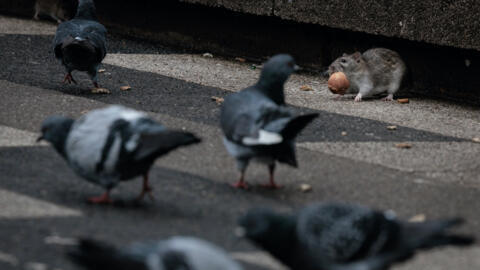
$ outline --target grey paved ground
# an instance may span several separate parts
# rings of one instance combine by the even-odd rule
[[[104,63],[105,72],[100,75],[100,83],[113,92],[109,95],[89,94],[90,83],[84,74],[74,74],[79,80],[79,85],[62,85],[63,70],[49,51],[54,25],[0,17],[0,165],[0,269],[75,269],[63,256],[70,238],[81,236],[95,237],[119,245],[136,241],[182,234],[195,235],[217,243],[246,263],[246,269],[281,269],[278,265],[246,242],[237,240],[232,233],[236,218],[248,208],[261,205],[286,210],[320,200],[339,200],[360,203],[383,209],[392,209],[405,219],[422,213],[428,218],[455,215],[464,216],[469,222],[461,230],[480,236],[477,230],[480,224],[478,213],[480,189],[478,158],[480,146],[470,140],[480,134],[478,109],[442,102],[415,98],[407,105],[370,100],[357,105],[349,98],[334,102],[322,79],[308,75],[295,75],[287,86],[287,101],[301,111],[318,111],[320,118],[300,136],[298,147],[299,170],[279,167],[277,179],[286,188],[274,192],[255,187],[249,192],[235,190],[228,185],[237,178],[233,162],[223,148],[217,123],[219,106],[211,101],[211,96],[222,97],[253,82],[258,75],[258,69],[252,70],[250,64],[180,52],[149,43],[124,40],[114,37],[109,38],[109,55]],[[125,183],[114,190],[113,197],[119,201],[112,207],[89,206],[85,202],[86,197],[99,194],[101,189],[84,182],[72,173],[61,158],[47,145],[34,143],[41,121],[50,114],[61,114],[77,117],[91,109],[118,103],[146,111],[169,127],[192,130],[204,139],[203,144],[178,151],[157,162],[151,174],[156,200],[137,204],[130,203],[140,189],[140,180]],[[443,249],[423,255],[396,269],[478,269],[480,265],[480,249],[475,247],[461,250]],[[267,180],[266,168],[251,166],[247,177],[253,185]],[[410,142],[414,148],[406,150],[393,147],[396,142]],[[311,184],[313,190],[308,193],[299,192],[299,185],[303,183]],[[316,91],[306,92],[298,90],[302,84],[311,85]],[[132,91],[120,91],[120,85],[132,85]],[[397,125],[397,131],[386,130],[388,125]]]

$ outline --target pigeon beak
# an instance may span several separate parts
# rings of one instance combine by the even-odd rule
[[[245,228],[241,227],[236,227],[234,231],[235,235],[239,238],[242,238],[246,236],[246,232]]]
[[[37,143],[43,140],[44,140],[44,139],[43,135],[42,135],[38,137],[36,141]]]
[[[303,69],[299,66],[297,65],[293,65],[295,66],[293,68],[295,72],[297,72]]]

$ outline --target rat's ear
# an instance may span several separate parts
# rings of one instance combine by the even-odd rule
[[[357,51],[358,52],[356,52],[352,55],[355,60],[360,59],[362,55],[361,54],[361,53]]]
[[[344,57],[349,56],[345,53],[343,53],[342,57]]]

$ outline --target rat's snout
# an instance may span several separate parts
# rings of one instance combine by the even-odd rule
[[[326,69],[326,70],[322,72],[322,76],[327,79],[329,78],[330,74],[329,69]]]

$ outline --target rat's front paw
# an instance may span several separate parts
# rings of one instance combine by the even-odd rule
[[[382,100],[386,101],[393,101],[393,96],[394,95],[390,94]]]
[[[362,95],[361,94],[357,94],[357,95],[354,100],[356,102],[361,102],[362,100]]]

